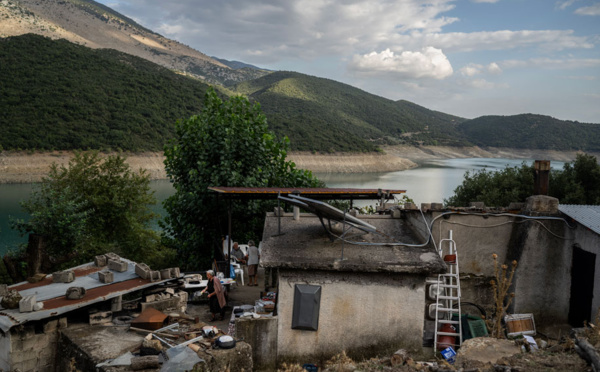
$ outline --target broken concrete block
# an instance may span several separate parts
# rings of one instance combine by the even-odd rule
[[[152,294],[153,295],[147,295],[145,298],[145,302],[152,302],[156,300],[156,295]]]
[[[56,319],[52,320],[51,320],[45,323],[43,327],[43,332],[46,333],[52,332],[56,330],[58,327],[58,320]]]
[[[169,269],[162,269],[164,270],[160,270],[160,275],[161,279],[170,279],[171,277],[171,270]]]
[[[175,268],[171,268],[171,277],[174,278],[179,278],[181,275],[179,267],[173,267]]]
[[[115,271],[119,272],[123,272],[127,271],[128,267],[128,263],[124,261],[109,259],[108,264],[108,268]]]
[[[81,287],[69,287],[66,292],[66,298],[70,300],[75,300],[80,299],[84,297],[86,292],[85,288]]]
[[[135,273],[143,279],[149,279],[150,277],[150,270],[149,266],[144,263],[137,263],[135,266]]]
[[[443,203],[431,203],[431,209],[434,210],[439,210],[443,209]]]
[[[507,209],[512,211],[513,210],[520,210],[524,208],[525,203],[517,202],[511,202],[508,207]]]
[[[558,206],[559,202],[557,198],[552,197],[543,195],[536,195],[526,198],[525,212],[533,212],[545,214],[558,214]]]
[[[98,312],[90,313],[89,316],[89,324],[92,325],[98,325],[103,324],[112,323],[112,312],[110,311],[106,311],[104,312]]]
[[[94,261],[94,262],[96,266],[101,267],[106,266],[108,262],[106,255],[98,255],[100,256],[95,256]]]
[[[189,295],[186,291],[179,291],[178,293],[177,291],[177,296],[181,297],[180,298],[180,303],[183,305],[187,303]]]
[[[410,202],[406,202],[408,203],[404,203],[404,209],[409,210],[416,210],[417,208],[417,207],[414,203]]]
[[[31,277],[28,277],[27,280],[30,283],[35,283],[39,282],[44,279],[47,275],[48,274],[38,273]]]
[[[36,302],[36,304],[34,306],[34,311],[39,311],[43,309],[44,307],[44,306],[43,302]]]
[[[114,273],[110,271],[102,271],[98,272],[99,281],[103,283],[112,283],[114,280]]]
[[[122,296],[117,296],[111,300],[111,311],[116,312],[118,312],[122,310]]]
[[[59,318],[58,323],[58,327],[61,328],[67,328],[68,326],[68,322],[66,317],[62,317],[64,318]]]
[[[20,295],[18,291],[14,290],[10,290],[7,294],[2,297],[1,306],[5,309],[15,309],[19,308],[19,303],[23,297]]]
[[[166,287],[165,292],[170,294],[173,295],[175,294],[175,290],[172,288],[167,288]],[[161,275],[162,277],[162,274]]]
[[[421,210],[426,211],[431,209],[431,203],[421,203]]]
[[[155,281],[159,281],[161,280],[161,276],[159,271],[150,271],[149,273],[149,277],[150,281],[154,282]]]
[[[470,208],[479,209],[485,209],[485,203],[483,202],[470,202],[469,205]]]
[[[0,284],[0,296],[4,296],[8,294],[9,293],[7,284]]]
[[[19,302],[19,311],[22,312],[32,312],[36,303],[36,296],[34,295],[30,295],[22,298]]]
[[[105,256],[107,261],[112,260],[120,261],[121,259],[122,258],[118,255],[114,253],[110,252],[111,253],[107,253],[103,256]]]
[[[71,270],[64,270],[66,271],[62,271],[56,272],[52,274],[54,284],[55,283],[69,283],[74,281],[75,279],[75,275],[73,271]]]
[[[401,218],[401,211],[398,209],[394,209],[390,212],[392,212],[392,217],[395,218]]]

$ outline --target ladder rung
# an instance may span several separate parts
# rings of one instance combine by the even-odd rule
[[[438,296],[438,299],[443,300],[460,300],[460,297],[456,296]]]
[[[440,320],[442,319],[438,320],[438,323],[451,324],[457,324],[461,323],[459,321],[449,320]]]
[[[457,273],[446,273],[444,274],[439,274],[441,278],[442,277],[459,277],[459,274]]]
[[[448,336],[457,336],[457,337],[461,335],[459,333],[445,332],[439,332],[438,330],[437,335]]]
[[[443,308],[439,307],[437,308],[438,312],[451,312],[458,313],[458,309],[447,308]]]

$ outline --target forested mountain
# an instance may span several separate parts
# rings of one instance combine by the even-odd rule
[[[549,116],[530,114],[522,114],[510,116],[483,116],[460,124],[458,128],[470,141],[479,146],[559,150],[600,151],[600,124],[591,124],[559,120]]]
[[[137,57],[109,49],[92,49],[63,40],[54,41],[41,36],[29,34],[0,40],[0,149],[120,149],[134,151],[159,151],[172,135],[175,121],[200,112],[207,85],[197,79],[182,75]],[[594,151],[600,150],[600,126],[559,120],[542,115],[490,116],[469,120],[430,110],[407,101],[392,101],[335,81],[292,72],[275,72],[257,79],[235,85],[230,90],[217,86],[222,95],[243,94],[260,103],[268,119],[269,126],[278,136],[290,136],[292,149],[323,152],[346,151],[360,152],[377,150],[381,144],[477,145],[482,146]]]
[[[63,40],[53,41],[43,36],[29,35],[0,39],[0,146],[6,149],[85,149],[162,150],[164,142],[172,136],[175,121],[180,118],[186,118],[200,111],[207,85],[191,78],[180,75],[146,60],[113,50],[92,49]]]
[[[429,110],[423,107],[404,101],[397,102],[371,94],[354,87],[328,79],[314,77],[294,72],[275,72],[263,77],[236,85],[230,88],[236,93],[243,94],[260,103],[269,120],[269,124],[275,132],[287,134],[297,150],[356,151],[373,151],[378,145],[403,143],[414,144],[437,144],[456,145],[467,144],[454,127],[465,119]]]
[[[238,69],[232,68],[198,51],[176,41],[164,37],[138,24],[131,19],[102,4],[89,0],[1,0],[0,5],[0,37],[16,36],[31,33],[42,35],[55,39],[63,39],[92,48],[110,48],[143,58],[170,69],[194,76],[208,83],[226,86],[265,75],[268,71],[255,68],[246,68]]]

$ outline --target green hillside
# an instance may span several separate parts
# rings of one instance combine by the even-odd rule
[[[172,72],[146,60],[112,50],[94,50],[62,40],[55,41],[36,35],[30,35],[0,39],[0,138],[0,146],[5,149],[120,149],[133,151],[148,150],[161,150],[165,141],[171,137],[175,121],[199,112],[207,85]]]
[[[395,144],[400,143],[417,144],[423,141],[428,144],[436,141],[440,144],[464,144],[454,127],[464,119],[432,111],[406,101],[396,102],[366,92],[354,87],[328,79],[314,77],[294,72],[275,72],[258,79],[238,84],[231,88],[237,93],[248,95],[252,99],[258,101],[269,119],[269,124],[276,132],[288,134],[295,149],[304,150],[322,149],[348,151],[371,151],[381,144]]]
[[[481,146],[536,149],[563,150],[600,151],[600,124],[590,124],[559,120],[548,116],[531,114],[522,114],[511,116],[485,116],[467,121],[459,125],[459,130],[475,144]]]

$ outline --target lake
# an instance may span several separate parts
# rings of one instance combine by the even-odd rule
[[[466,159],[448,159],[430,160],[420,163],[418,168],[403,171],[379,173],[343,174],[336,173],[322,174],[314,174],[330,187],[380,188],[385,189],[396,189],[407,190],[406,195],[414,200],[417,204],[429,202],[441,202],[452,195],[455,188],[462,183],[463,177],[466,171],[486,168],[490,170],[498,170],[510,166],[518,166],[524,161],[530,163],[534,160],[495,159],[479,158],[470,158]],[[20,208],[20,201],[28,199],[34,184],[0,184],[0,255],[4,254],[10,248],[26,242],[26,238],[21,238],[18,233],[9,227],[9,216],[16,218],[27,218],[26,214]],[[174,192],[171,183],[167,180],[151,181],[151,187],[160,203]],[[159,203],[151,209],[156,213],[162,216],[165,212]],[[564,163],[560,162],[552,162],[552,169],[561,169]],[[153,228],[158,229],[158,223],[154,222]],[[364,205],[368,202],[358,202],[357,205]]]

